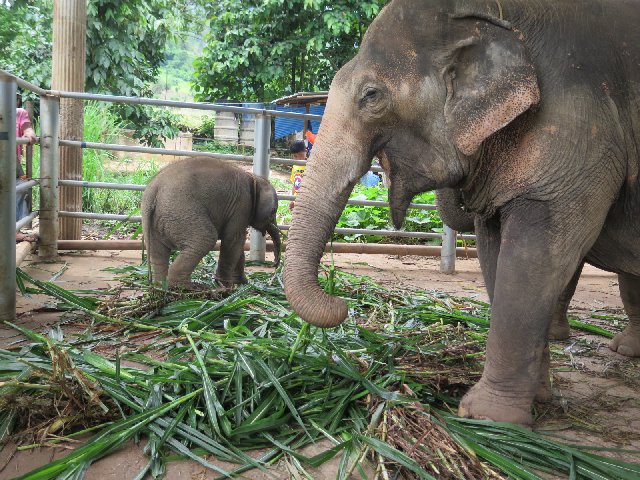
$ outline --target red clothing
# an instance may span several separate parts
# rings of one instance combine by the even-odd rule
[[[27,111],[21,108],[17,108],[16,113],[16,138],[19,138],[23,136],[27,125],[31,126],[30,118]],[[22,175],[22,169],[20,165],[21,160],[22,156],[22,145],[17,145],[16,150],[16,159],[17,163],[16,167],[17,175],[18,176]]]

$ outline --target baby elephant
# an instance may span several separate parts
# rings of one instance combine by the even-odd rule
[[[247,227],[251,226],[264,234],[268,232],[273,240],[276,266],[280,258],[280,235],[276,223],[277,197],[275,190],[268,180],[250,174],[224,161],[201,157],[195,157],[173,163],[165,167],[149,182],[142,199],[142,215],[144,239],[148,250],[152,274],[152,281],[161,283],[167,280],[169,286],[191,286],[191,275],[198,263],[209,251],[213,250],[217,240],[221,240],[219,261],[215,279],[226,287],[247,281],[244,272],[244,249]],[[171,250],[179,250],[179,254],[169,268],[169,261]]]

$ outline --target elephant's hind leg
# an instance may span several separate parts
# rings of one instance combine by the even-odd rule
[[[151,281],[155,283],[163,283],[167,278],[171,250],[158,239],[154,238],[151,234],[149,238],[146,239],[147,243],[148,253],[151,270]]]
[[[189,245],[182,249],[170,267],[168,274],[168,280],[169,286],[191,286],[191,275],[203,257],[210,251],[214,249],[217,240],[217,236],[212,237],[209,233],[209,238],[205,243],[204,238],[200,237],[198,245]]]
[[[627,314],[629,318],[629,323],[623,331],[615,336],[610,345],[612,350],[626,356],[636,357],[640,356],[640,277],[628,274],[618,274],[619,286],[622,300]]]
[[[560,296],[552,317],[548,338],[551,340],[564,340],[569,338],[570,334],[570,328],[567,316],[567,312],[572,298],[575,292],[585,262],[582,262],[574,275]]]

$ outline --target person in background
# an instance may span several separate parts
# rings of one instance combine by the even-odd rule
[[[293,165],[291,171],[291,175],[290,179],[293,184],[292,193],[295,197],[297,195],[304,175],[305,166]],[[291,144],[289,149],[293,159],[300,160],[306,160],[306,156],[307,148],[303,140],[297,140]],[[289,209],[292,210],[296,202],[292,201],[289,204]]]
[[[17,100],[16,121],[16,138],[22,137],[27,139],[30,145],[34,144],[36,140],[36,136],[27,111],[22,108],[21,94],[17,94]],[[27,200],[28,191],[16,193],[16,222],[29,214]],[[21,161],[22,157],[22,145],[17,145],[16,150],[16,183],[17,185],[27,180],[27,178],[22,167]],[[16,232],[16,241],[35,241],[35,237],[30,235],[26,235],[21,232]]]

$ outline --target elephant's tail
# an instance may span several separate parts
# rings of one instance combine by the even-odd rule
[[[151,226],[154,222],[154,219],[159,187],[156,182],[150,182],[147,186],[143,194],[141,205],[142,228],[143,232],[143,240],[148,251],[149,251],[150,245]]]

